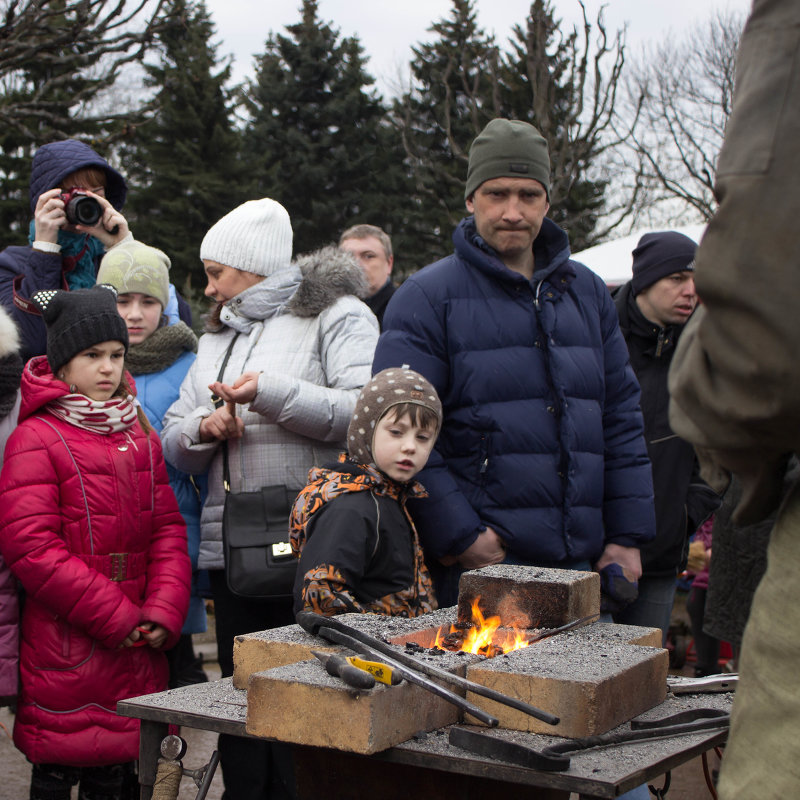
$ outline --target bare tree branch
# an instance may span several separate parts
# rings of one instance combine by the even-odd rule
[[[77,116],[82,124],[110,127],[129,116],[122,112],[107,114],[91,113],[92,101],[101,92],[113,86],[123,69],[128,65],[142,60],[164,23],[164,0],[11,0],[0,1],[0,125],[16,132],[35,144],[71,134],[75,129]]]
[[[678,218],[709,219],[715,210],[713,190],[716,160],[722,143],[732,101],[736,51],[744,22],[743,14],[717,13],[704,28],[694,31],[684,42],[663,44],[645,51],[640,59],[632,65],[625,86],[624,101],[618,108],[614,126],[622,144],[617,156],[622,161],[635,164],[641,185],[639,193],[639,214],[664,215],[672,221]]]

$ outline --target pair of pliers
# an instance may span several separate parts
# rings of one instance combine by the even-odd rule
[[[332,654],[318,651],[312,651],[313,655],[320,660],[329,674],[342,680],[348,685],[357,689],[370,689],[374,687],[377,681],[389,685],[397,685],[402,681],[402,677],[389,666],[380,662],[367,660],[357,656],[346,656],[336,653]]]

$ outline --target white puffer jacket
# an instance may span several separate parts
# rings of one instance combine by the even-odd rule
[[[223,569],[221,523],[224,500],[222,481],[222,451],[218,442],[200,444],[199,425],[215,409],[208,386],[216,380],[233,337],[238,333],[222,380],[231,385],[244,371],[260,371],[257,396],[249,407],[237,406],[236,412],[244,422],[244,436],[228,442],[232,491],[252,491],[262,486],[284,485],[293,493],[305,487],[309,468],[333,460],[344,447],[345,434],[361,387],[370,379],[372,358],[378,337],[378,324],[373,314],[357,296],[365,294],[363,271],[349,255],[330,247],[305,257],[248,289],[226,303],[220,316],[221,328],[200,337],[197,358],[184,379],[178,399],[166,413],[162,435],[165,458],[179,469],[196,475],[208,470],[208,495],[201,517],[200,569]]]

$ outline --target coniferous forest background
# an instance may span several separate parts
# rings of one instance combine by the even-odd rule
[[[295,255],[338,240],[341,230],[359,222],[379,225],[392,236],[397,280],[451,251],[451,233],[464,212],[463,189],[469,143],[490,119],[500,116],[533,122],[548,140],[552,160],[551,217],[566,229],[575,252],[640,225],[704,221],[713,213],[713,174],[732,98],[736,48],[744,19],[721,12],[683,41],[659,43],[634,59],[627,56],[624,31],[608,31],[600,13],[580,28],[563,27],[549,0],[536,0],[502,46],[477,25],[475,0],[453,0],[449,14],[432,22],[426,42],[414,46],[407,87],[388,99],[378,94],[358,37],[342,37],[333,22],[320,19],[317,0],[299,0],[298,20],[281,31],[269,31],[252,78],[231,86],[231,65],[218,57],[213,20],[202,0],[0,0],[0,246],[26,243],[29,220],[28,187],[31,157],[39,145],[67,137],[85,140],[125,174],[130,188],[125,212],[136,238],[165,250],[172,259],[172,280],[191,301],[201,298],[204,281],[198,254],[201,237],[216,220],[243,201],[268,195],[285,205],[293,222]]]

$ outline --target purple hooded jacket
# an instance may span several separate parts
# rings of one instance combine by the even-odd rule
[[[19,328],[22,339],[21,356],[26,360],[36,355],[44,354],[46,350],[46,330],[40,316],[23,308],[29,298],[39,290],[67,288],[64,265],[60,254],[35,251],[29,246],[11,246],[0,252],[0,303],[7,309]],[[58,186],[63,179],[77,170],[92,167],[104,170],[107,176],[106,197],[116,209],[121,210],[125,203],[127,188],[124,178],[90,147],[81,141],[69,139],[44,145],[37,150],[33,158],[30,186],[30,207],[32,213],[41,194]]]

